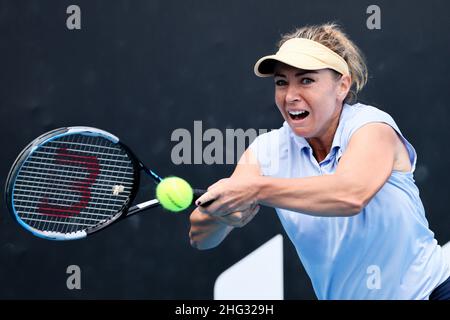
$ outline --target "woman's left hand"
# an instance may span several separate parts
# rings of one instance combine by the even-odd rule
[[[257,202],[258,188],[255,182],[256,178],[248,176],[240,176],[239,178],[233,177],[222,179],[218,181],[209,187],[207,192],[196,201],[196,205],[199,206],[199,210],[203,213],[219,217],[231,214],[229,213],[246,211],[250,208],[254,208],[258,203]],[[205,207],[200,205],[209,201],[213,199],[213,202]]]

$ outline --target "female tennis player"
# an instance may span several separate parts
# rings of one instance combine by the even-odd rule
[[[359,49],[335,23],[301,28],[281,38],[278,53],[257,60],[254,70],[259,77],[274,77],[276,104],[285,121],[281,128],[259,136],[245,152],[231,177],[217,182],[196,202],[198,206],[191,215],[191,245],[203,250],[216,246],[236,227],[242,227],[254,217],[261,205],[274,207],[311,280],[318,299],[450,299],[450,262],[446,260],[429,227],[413,176],[416,163],[416,151],[406,139],[390,115],[374,107],[353,102],[354,95],[361,90],[367,81],[367,69]],[[211,205],[204,207],[200,204],[215,199]]]

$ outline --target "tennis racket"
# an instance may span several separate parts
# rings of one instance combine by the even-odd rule
[[[151,177],[156,184],[163,179],[154,172],[147,168],[119,138],[103,130],[89,127],[69,127],[58,129],[45,133],[33,141],[19,154],[8,175],[5,191],[7,207],[20,225],[37,236],[52,240],[73,240],[83,238],[129,216],[160,205],[158,200],[154,199],[131,206],[139,188],[141,172]],[[194,189],[194,200],[203,194],[204,190]]]

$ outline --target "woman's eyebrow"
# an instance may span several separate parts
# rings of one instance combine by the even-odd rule
[[[309,73],[318,73],[318,71],[314,70],[304,70],[297,72],[295,75],[295,77],[301,76]],[[273,74],[275,75],[273,76],[278,77],[285,77],[283,78],[287,77],[283,74],[277,72]]]
[[[299,76],[310,73],[316,73],[317,75],[318,71],[314,70],[303,70],[298,72],[295,75],[296,77]]]

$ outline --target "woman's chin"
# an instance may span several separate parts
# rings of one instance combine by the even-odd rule
[[[288,123],[293,132],[298,136],[305,137],[303,138],[307,138],[311,135],[311,131],[309,128],[302,125],[298,123],[292,121],[288,121]]]
[[[310,131],[304,128],[294,127],[291,126],[291,128],[295,135],[305,138],[309,138],[311,134]]]

